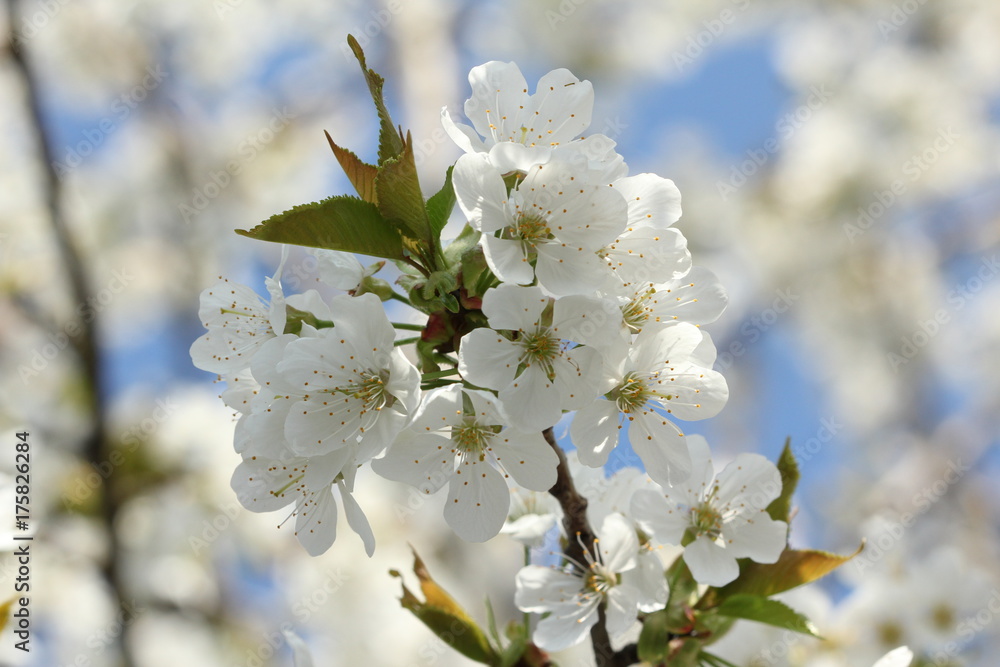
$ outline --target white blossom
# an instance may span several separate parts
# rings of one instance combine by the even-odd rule
[[[474,228],[482,232],[481,243],[489,266],[501,281],[528,285],[537,278],[539,285],[552,295],[592,294],[613,276],[609,265],[598,256],[598,251],[612,243],[626,227],[627,205],[623,197],[610,186],[588,183],[587,173],[570,163],[556,160],[530,167],[524,177],[508,195],[501,172],[483,154],[466,154],[456,162],[453,176],[458,203]]]
[[[282,254],[282,261],[274,276],[265,280],[271,303],[266,302],[251,288],[225,279],[202,292],[200,298],[199,318],[208,331],[196,340],[189,349],[194,366],[207,371],[222,374],[235,374],[249,367],[254,354],[270,339],[284,332],[286,320],[285,300],[280,281],[280,275],[288,250]]]
[[[589,81],[581,81],[565,69],[555,69],[539,79],[535,94],[529,94],[527,84],[517,64],[491,61],[471,69],[469,76],[473,96],[465,102],[464,111],[474,127],[455,123],[446,108],[442,108],[442,122],[450,137],[466,152],[485,152],[498,143],[509,142],[535,147],[548,147],[568,142],[577,137],[590,125],[594,97],[593,88]]]
[[[496,399],[486,392],[462,389],[461,385],[450,385],[436,390],[427,396],[408,427],[400,433],[384,457],[371,462],[375,472],[387,478],[408,483],[429,494],[449,485],[449,495],[444,512],[445,521],[466,541],[481,542],[496,536],[503,525],[510,507],[509,479],[529,489],[546,492],[555,482],[558,457],[539,432],[528,432],[516,427],[506,427],[510,422],[502,413]]]
[[[254,429],[276,437],[281,431],[292,452],[300,456],[318,456],[353,444],[364,448],[363,461],[381,452],[393,439],[419,402],[419,373],[394,345],[395,333],[377,296],[368,294],[357,297],[338,295],[331,300],[334,326],[317,331],[315,335],[277,342],[252,370],[262,388],[259,395],[264,405],[253,410]]]
[[[336,539],[337,509],[333,486],[337,487],[349,525],[362,539],[369,557],[374,551],[375,541],[370,526],[363,512],[351,494],[356,464],[349,449],[342,449],[326,455],[313,458],[270,459],[256,456],[246,457],[237,468],[232,478],[232,486],[241,504],[253,512],[271,512],[295,504],[292,514],[295,518],[294,535],[311,556],[317,556],[327,551]]]
[[[636,567],[638,548],[636,533],[628,521],[621,515],[611,514],[604,521],[595,540],[596,554],[584,549],[585,563],[570,562],[563,568],[529,565],[519,571],[516,578],[515,604],[523,611],[549,615],[539,622],[532,636],[534,643],[546,651],[558,651],[582,642],[598,619],[598,606],[605,605],[607,616],[606,627],[612,637],[621,636],[637,619],[639,591],[619,576]]]
[[[459,370],[464,379],[475,385],[496,390],[508,414],[515,415],[519,426],[526,430],[542,430],[556,424],[563,411],[580,408],[593,399],[598,390],[597,382],[602,362],[602,355],[595,346],[609,345],[615,342],[621,321],[608,316],[603,302],[595,297],[569,296],[555,301],[550,314],[546,313],[550,301],[538,287],[521,287],[503,284],[484,294],[482,308],[492,329],[479,328],[462,337],[459,353]],[[513,332],[507,336],[498,331]]]
[[[663,493],[646,490],[638,490],[632,500],[632,515],[647,534],[663,544],[684,545],[684,560],[696,581],[712,586],[721,586],[734,580],[739,574],[737,558],[747,558],[762,563],[775,563],[786,545],[787,523],[771,519],[765,508],[781,493],[781,477],[775,465],[758,454],[740,454],[717,477],[714,472],[707,443],[702,437],[690,436],[687,441],[691,451],[692,469],[688,482],[663,486]]]
[[[728,399],[728,387],[722,375],[711,369],[716,352],[707,336],[696,327],[685,322],[672,325],[645,326],[632,345],[615,365],[605,364],[602,386],[608,388],[604,398],[598,398],[577,412],[571,426],[571,436],[578,449],[581,462],[594,467],[603,466],[627,425],[631,445],[643,462],[652,479],[662,484],[683,481],[690,472],[691,463],[682,432],[667,415],[689,421],[712,417],[720,411]]]
[[[908,667],[911,663],[914,657],[912,652],[906,647],[900,647],[891,651],[876,662],[872,667]]]

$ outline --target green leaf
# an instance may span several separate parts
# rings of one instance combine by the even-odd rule
[[[409,610],[443,641],[455,650],[474,661],[489,665],[497,665],[501,658],[490,644],[484,632],[451,596],[433,580],[419,556],[414,549],[414,572],[418,577],[425,600],[421,601],[403,584],[403,595],[400,601],[403,607]],[[397,571],[389,571],[394,576],[402,577]]]
[[[435,235],[439,236],[442,230],[446,226],[457,200],[452,182],[453,166],[448,168],[445,181],[441,189],[427,200],[426,208],[431,227]]]
[[[762,564],[747,560],[741,561],[740,574],[736,580],[725,586],[712,592],[714,596],[706,596],[711,604],[717,601],[724,601],[736,595],[746,594],[769,597],[819,579],[858,555],[864,547],[863,543],[855,553],[844,556],[816,550],[785,550],[775,564]]]
[[[819,637],[818,631],[812,623],[803,615],[777,600],[770,599],[756,595],[742,594],[727,598],[715,611],[719,615],[758,622],[804,634]]]
[[[661,610],[646,616],[643,621],[641,633],[637,644],[638,656],[644,662],[655,664],[665,661],[669,653],[670,630],[667,610]]]
[[[428,248],[434,248],[433,236],[419,182],[409,133],[403,149],[398,156],[387,160],[382,164],[375,182],[375,187],[378,199],[378,207],[384,218],[396,226],[403,235],[419,241]]]
[[[320,202],[301,205],[274,216],[249,230],[236,230],[236,234],[260,240],[337,250],[393,259],[401,259],[405,257],[400,235],[380,214],[375,205],[355,197],[343,195],[327,199]]]
[[[485,605],[487,613],[487,629],[491,638],[493,639],[495,644],[498,648],[503,646],[502,644],[496,623],[494,610],[491,602],[488,596],[485,599]]]
[[[394,124],[384,102],[382,90],[384,83],[384,79],[372,69],[368,68],[363,50],[353,35],[348,35],[347,41],[349,45],[359,62],[378,114],[380,121],[378,160],[379,166],[383,165],[386,161],[399,155],[403,149],[403,137]]]
[[[328,132],[324,131],[326,137],[336,158],[350,181],[362,199],[373,204],[377,204],[377,196],[375,186],[375,180],[378,174],[377,167],[364,162],[351,151],[337,145],[332,139]]]
[[[800,476],[799,468],[790,447],[790,438],[788,438],[777,462],[777,466],[781,477],[782,489],[780,496],[773,501],[767,508],[768,514],[775,520],[788,522],[791,510],[792,497],[798,483]]]

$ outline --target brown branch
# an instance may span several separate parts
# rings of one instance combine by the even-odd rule
[[[35,136],[41,164],[43,198],[61,264],[65,270],[67,287],[74,301],[79,304],[87,303],[92,292],[81,254],[75,244],[62,209],[61,182],[55,170],[54,152],[45,126],[40,97],[40,86],[17,30],[21,17],[18,0],[7,0],[8,50],[13,66],[23,80],[31,130]],[[78,334],[69,339],[79,360],[87,392],[87,405],[91,420],[90,430],[83,438],[83,455],[91,464],[102,464],[108,455],[105,409],[101,388],[101,366],[100,349],[97,343],[98,317],[82,319]],[[101,494],[101,513],[108,535],[110,555],[103,569],[113,600],[120,610],[123,602],[121,574],[117,561],[121,548],[114,530],[114,524],[118,510],[118,502],[108,478]],[[127,624],[120,635],[122,665],[130,667],[134,664],[126,639]]]
[[[585,563],[584,549],[596,554],[595,535],[587,518],[588,500],[577,491],[569,469],[567,458],[555,438],[552,427],[543,430],[543,435],[558,457],[557,478],[556,482],[549,492],[559,503],[563,511],[563,525],[569,540],[564,552],[567,558],[578,563]],[[618,652],[613,650],[606,626],[606,612],[603,602],[598,608],[599,620],[591,629],[591,638],[597,667],[627,667],[639,661],[635,645],[628,645]]]

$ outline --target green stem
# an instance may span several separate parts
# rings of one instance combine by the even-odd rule
[[[390,299],[396,300],[407,305],[412,307],[412,304],[408,298],[395,292],[391,292]]]
[[[422,381],[427,381],[434,380],[460,374],[457,368],[443,370],[426,373],[422,374]]]
[[[429,271],[421,264],[410,257],[404,257],[402,261],[417,269],[424,277],[429,277]]]
[[[530,613],[526,611],[523,615],[523,623],[525,631],[525,637],[531,638],[530,623]],[[531,564],[530,547],[524,544],[524,566],[528,566]]]
[[[708,663],[714,667],[738,667],[738,666],[718,656],[711,654],[702,652],[700,655],[701,660]]]
[[[425,329],[425,325],[421,324],[402,323],[392,322],[392,326],[397,329],[403,330],[414,331],[421,331],[421,332]]]
[[[394,346],[397,347],[401,346],[415,343],[421,340],[420,336],[414,337],[409,338],[399,339],[394,342]]]

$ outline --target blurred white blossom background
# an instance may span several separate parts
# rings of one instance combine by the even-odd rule
[[[245,0],[23,0],[1,21],[18,46],[0,58],[0,339],[3,391],[0,427],[9,443],[26,428],[33,441],[32,653],[15,651],[9,627],[0,639],[0,663],[20,665],[290,665],[283,628],[300,633],[321,665],[467,665],[398,605],[399,583],[387,573],[410,565],[409,540],[420,550],[434,576],[482,621],[486,594],[502,619],[515,618],[512,580],[524,557],[520,545],[502,535],[486,545],[463,544],[440,519],[439,498],[412,498],[412,489],[369,476],[357,492],[380,542],[372,560],[350,533],[320,558],[310,559],[274,515],[253,515],[240,508],[228,480],[239,456],[232,451],[233,414],[219,402],[213,378],[191,366],[187,348],[199,334],[198,293],[221,275],[262,290],[281,249],[233,234],[289,207],[349,190],[322,132],[366,157],[374,156],[377,124],[345,35],[357,35],[373,67],[384,75],[393,118],[413,131],[425,194],[436,192],[459,152],[439,128],[440,107],[461,108],[469,68],[489,60],[515,60],[530,81],[558,66],[594,83],[597,103],[592,130],[615,138],[633,173],[652,171],[675,180],[685,198],[681,228],[696,255],[730,288],[730,308],[711,331],[731,393],[728,411],[690,430],[707,435],[719,459],[754,450],[774,458],[789,436],[803,472],[791,544],[851,553],[866,538],[867,550],[828,581],[788,595],[786,602],[814,617],[825,643],[744,623],[718,652],[739,665],[866,665],[905,642],[931,664],[990,666],[1000,651],[1000,378],[1000,4],[990,0],[842,2],[604,0],[317,2]],[[310,256],[295,249],[284,272],[287,292],[317,285]],[[0,555],[0,599],[13,594],[14,559]],[[561,657],[561,664],[592,664],[582,648]],[[608,468],[638,464],[633,454],[616,452]],[[12,511],[12,489],[0,484],[1,512]],[[13,453],[0,460],[0,472],[12,472]]]

